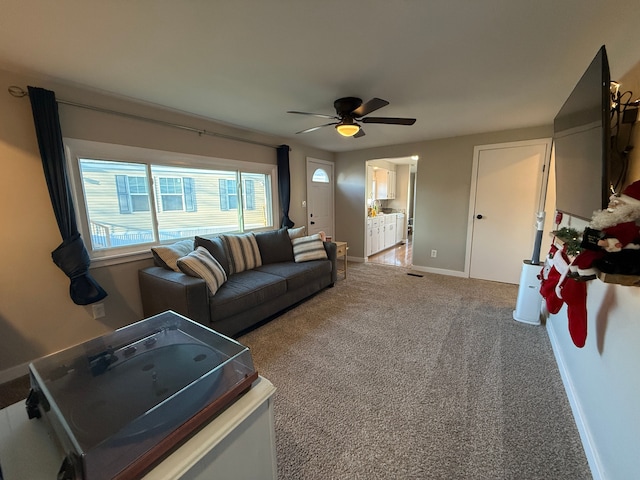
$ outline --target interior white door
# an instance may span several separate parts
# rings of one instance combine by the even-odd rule
[[[546,139],[536,141],[480,146],[475,148],[470,205],[469,235],[467,244],[468,266],[469,277],[509,283],[518,284],[524,260],[531,259],[536,229],[536,213],[539,207],[544,168],[548,165],[552,141]]]
[[[334,237],[334,170],[332,162],[309,158],[307,158],[307,231],[309,235],[322,231],[328,236]]]

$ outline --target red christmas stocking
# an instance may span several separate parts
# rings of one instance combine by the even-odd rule
[[[554,314],[558,313],[562,306],[564,300],[556,293],[556,288],[562,276],[568,270],[568,259],[563,251],[559,251],[555,245],[552,245],[544,267],[541,273],[541,283],[540,292],[545,301],[548,312]]]
[[[572,278],[567,278],[561,287],[561,292],[562,298],[567,305],[568,325],[569,332],[575,346],[581,348],[585,345],[587,334],[587,311],[586,306],[587,286],[586,282],[576,280]]]

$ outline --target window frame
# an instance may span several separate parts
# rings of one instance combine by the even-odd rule
[[[253,229],[244,229],[243,210],[240,208],[240,228],[244,231],[256,231],[274,229],[279,219],[279,203],[277,181],[277,165],[219,158],[151,149],[69,138],[63,138],[71,190],[73,198],[78,228],[86,244],[92,263],[91,267],[96,267],[122,263],[151,257],[150,247],[169,243],[173,241],[146,243],[123,247],[114,247],[107,249],[93,250],[91,246],[89,224],[80,169],[80,159],[84,158],[116,162],[132,162],[146,165],[149,178],[151,178],[151,165],[174,167],[228,171],[240,176],[240,172],[270,175],[270,186],[271,225],[263,228]],[[156,208],[153,196],[149,191],[150,209]],[[183,182],[183,207],[188,208],[185,201]],[[183,181],[188,176],[182,176]]]

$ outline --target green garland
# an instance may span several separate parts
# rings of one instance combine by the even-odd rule
[[[562,228],[556,231],[552,232],[557,238],[563,242],[566,247],[566,251],[567,255],[572,256],[579,254],[582,250],[581,246],[582,234],[575,229],[566,227],[562,227]]]

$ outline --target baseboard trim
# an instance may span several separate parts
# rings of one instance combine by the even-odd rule
[[[29,373],[28,366],[30,362],[25,362],[25,363],[0,371],[0,384],[2,384],[16,379],[28,374]]]
[[[547,318],[546,328],[565,389],[572,411],[574,418],[591,472],[593,480],[605,480],[604,472],[595,446],[579,400],[562,354],[556,334]]]
[[[445,275],[466,278],[468,278],[468,276],[465,272],[461,271],[455,271],[446,269],[442,269],[430,267],[424,267],[420,266],[412,265],[411,269],[413,270],[430,273]]]

